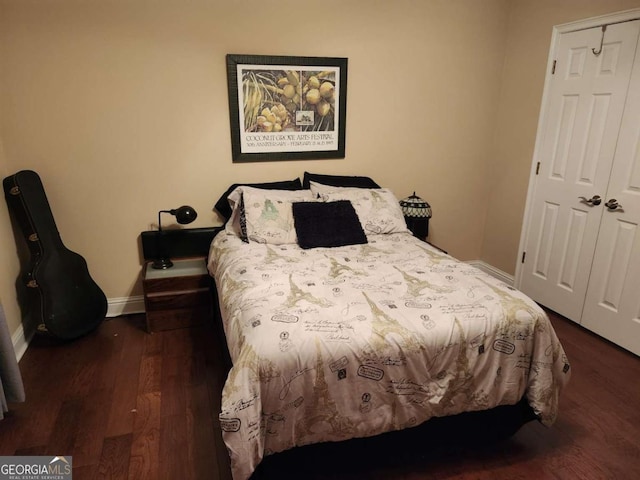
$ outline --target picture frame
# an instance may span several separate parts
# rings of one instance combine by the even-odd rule
[[[227,54],[226,58],[227,70],[232,156],[233,163],[270,161],[345,158],[345,133],[348,58],[250,55]]]

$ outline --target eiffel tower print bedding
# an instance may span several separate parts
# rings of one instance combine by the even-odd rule
[[[248,479],[264,456],[307,444],[370,436],[418,425],[429,419],[517,403],[524,395],[541,422],[550,426],[557,416],[559,394],[571,375],[568,360],[545,312],[522,293],[474,267],[456,260],[405,232],[371,236],[366,244],[303,250],[296,244],[245,243],[237,236],[222,233],[212,241],[208,268],[216,282],[224,329],[233,366],[224,385],[220,422],[230,455],[234,480]]]

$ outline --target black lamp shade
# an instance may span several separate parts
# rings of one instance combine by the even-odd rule
[[[170,213],[176,217],[176,221],[180,224],[188,224],[194,221],[197,217],[197,213],[192,207],[184,205],[176,209],[170,210]]]

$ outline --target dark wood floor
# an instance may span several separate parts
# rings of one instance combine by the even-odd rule
[[[143,315],[108,320],[90,336],[65,344],[52,344],[35,339],[20,363],[27,395],[26,403],[12,405],[10,415],[0,423],[0,455],[73,455],[74,480],[97,479],[230,479],[226,450],[222,443],[216,417],[224,374],[213,330],[209,326],[150,334],[143,332]],[[573,376],[567,389],[562,393],[560,418],[551,429],[531,421],[510,438],[470,446],[462,440],[443,445],[415,435],[396,435],[375,443],[365,441],[338,448],[307,447],[269,457],[258,472],[258,478],[414,480],[441,479],[640,479],[640,359],[596,337],[571,322],[552,314],[553,323],[572,364]]]

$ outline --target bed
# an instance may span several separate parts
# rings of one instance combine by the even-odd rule
[[[525,401],[540,422],[550,426],[557,416],[559,394],[571,375],[569,363],[545,312],[522,293],[474,267],[453,258],[412,235],[407,229],[394,194],[374,184],[335,186],[328,178],[291,190],[236,186],[225,194],[229,204],[229,221],[212,242],[207,266],[215,281],[223,327],[232,364],[223,390],[220,424],[230,456],[233,480],[248,479],[265,456],[304,445],[366,437],[417,426],[433,418],[482,411]]]

